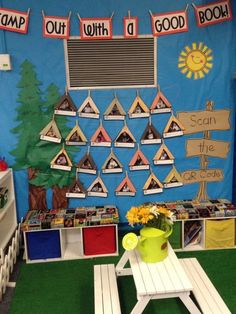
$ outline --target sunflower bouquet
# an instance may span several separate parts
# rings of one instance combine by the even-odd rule
[[[157,228],[164,231],[166,230],[166,224],[173,224],[173,212],[166,208],[167,207],[157,205],[153,203],[148,203],[138,206],[134,206],[127,212],[126,217],[128,221],[131,226],[138,225],[143,225],[149,227]]]

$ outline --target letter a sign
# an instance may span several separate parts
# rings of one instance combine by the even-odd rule
[[[14,10],[4,9],[5,8],[0,8],[0,29],[16,32],[21,33],[27,33],[28,28],[29,16],[29,9],[27,13]]]
[[[127,38],[136,38],[138,35],[138,18],[136,17],[124,17],[124,37]]]

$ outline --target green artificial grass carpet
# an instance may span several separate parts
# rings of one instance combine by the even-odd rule
[[[30,264],[23,263],[21,267],[9,313],[14,314],[94,314],[93,270],[93,264],[117,263],[120,257],[103,257],[101,258],[87,259],[70,261]],[[177,254],[180,258],[189,257],[196,257],[223,298],[232,313],[236,313],[236,300],[235,296],[236,286],[236,250],[232,249],[230,250],[222,250],[191,252],[182,252]],[[118,277],[119,292],[122,314],[129,314],[136,302],[136,292],[133,280],[130,276]],[[188,312],[179,299],[164,299],[162,300],[154,300],[150,302],[143,313],[146,314],[184,314]]]

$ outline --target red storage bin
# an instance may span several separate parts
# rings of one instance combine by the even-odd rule
[[[99,226],[95,227],[84,227],[83,230],[83,241],[84,255],[95,255],[112,254],[116,253],[117,248],[116,247],[116,227],[114,226]]]

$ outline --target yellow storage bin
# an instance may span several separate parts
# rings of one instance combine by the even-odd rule
[[[235,245],[235,219],[225,219],[213,220],[208,219],[206,222],[205,243],[205,247],[208,248],[219,248],[234,247]]]

